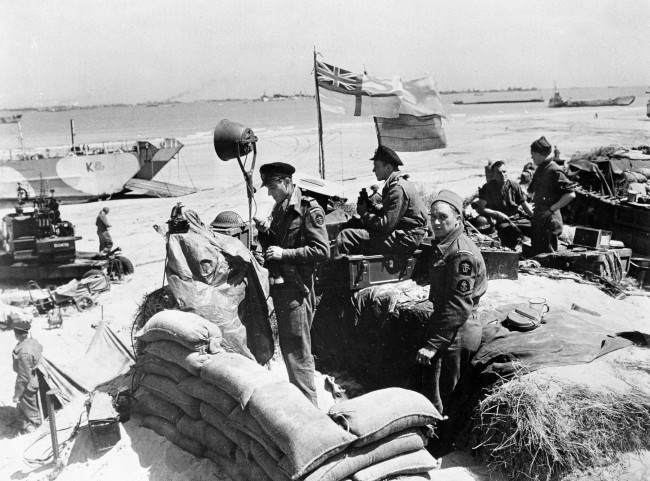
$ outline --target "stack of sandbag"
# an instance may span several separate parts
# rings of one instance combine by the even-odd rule
[[[416,392],[400,388],[388,388],[371,392],[353,399],[343,401],[333,406],[329,412],[330,417],[350,433],[358,438],[342,452],[326,461],[304,478],[305,481],[337,481],[341,480],[374,481],[410,475],[412,479],[429,479],[427,473],[437,466],[436,461],[425,448],[427,441],[426,435],[432,426],[443,418],[427,398]]]
[[[274,377],[268,370],[241,354],[223,351],[219,345],[220,333],[215,325],[195,314],[178,311],[162,311],[152,317],[135,336],[144,344],[144,354],[139,359],[135,410],[144,414],[143,424],[196,456],[207,456],[224,469],[233,480],[292,481],[337,481],[346,479],[368,481],[399,475],[427,472],[435,466],[435,460],[423,449],[425,445],[424,427],[439,420],[440,416],[428,400],[416,392],[395,388],[376,391],[336,405],[326,414],[311,404],[294,384]]]

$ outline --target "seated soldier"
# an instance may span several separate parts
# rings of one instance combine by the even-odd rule
[[[479,214],[489,218],[496,226],[499,237],[503,245],[510,248],[515,248],[522,235],[530,235],[530,221],[521,214],[520,207],[526,215],[532,217],[532,209],[523,190],[518,183],[508,179],[504,161],[498,161],[491,165],[491,180],[479,189],[478,198],[472,204]]]
[[[394,151],[388,147],[379,146],[371,159],[374,163],[373,171],[378,181],[385,180],[382,195],[382,207],[376,212],[371,212],[371,206],[361,202],[357,205],[357,211],[360,216],[361,228],[347,228],[340,232],[336,239],[335,255],[356,254],[388,254],[400,256],[410,255],[419,245],[427,230],[427,220],[423,202],[412,183],[406,180],[404,175],[399,172],[399,167],[404,164]]]

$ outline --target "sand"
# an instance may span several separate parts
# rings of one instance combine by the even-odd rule
[[[145,294],[160,287],[163,281],[164,241],[151,227],[166,222],[173,205],[178,201],[196,210],[207,223],[223,210],[233,210],[247,216],[245,193],[236,164],[216,164],[208,136],[188,146],[197,162],[191,167],[193,178],[203,178],[203,189],[212,182],[223,187],[205,190],[181,199],[124,199],[62,207],[62,218],[72,221],[83,238],[78,244],[78,250],[96,251],[98,245],[94,224],[97,213],[103,205],[110,205],[114,241],[135,264],[135,275],[98,297],[99,306],[83,313],[67,310],[62,329],[49,330],[45,318],[36,318],[31,334],[43,344],[45,353],[53,361],[72,361],[85,349],[93,334],[93,326],[103,318],[124,341],[129,343],[130,328],[136,307]],[[512,177],[517,177],[528,156],[528,145],[542,133],[561,149],[562,156],[608,144],[637,145],[648,142],[648,124],[644,107],[599,110],[598,120],[594,118],[594,109],[549,109],[540,113],[494,114],[468,119],[460,115],[449,119],[446,128],[450,146],[444,150],[403,155],[407,172],[428,193],[444,186],[467,196],[483,183],[483,165],[487,159],[505,159]],[[151,431],[130,422],[122,427],[122,441],[110,451],[100,456],[93,453],[85,431],[68,448],[69,464],[60,474],[58,479],[138,480],[227,479],[220,470],[207,460],[196,460]],[[616,301],[594,287],[567,280],[559,281],[524,275],[517,281],[491,281],[484,305],[521,301],[533,296],[545,296],[552,306],[569,306],[573,303],[603,312],[602,323],[613,330],[649,329],[650,298],[632,297]],[[376,142],[372,127],[354,123],[345,128],[326,129],[329,179],[338,181],[344,194],[354,200],[359,189],[374,182],[367,156]],[[0,376],[5,380],[0,389],[0,479],[46,480],[53,468],[26,467],[21,459],[23,450],[37,435],[12,436],[4,423],[11,411],[14,375],[11,368],[11,354],[15,341],[12,331],[0,331]],[[305,170],[316,164],[314,157],[316,138],[314,129],[265,131],[263,139],[265,148],[257,164],[282,160],[294,162]],[[465,453],[456,453],[445,458],[436,479],[454,480],[487,479],[486,470]],[[22,285],[3,284],[2,299],[23,298],[28,294]],[[273,204],[264,189],[256,194],[257,214],[268,212]],[[79,406],[73,406],[61,415],[60,425],[75,423],[80,411]],[[574,368],[574,374],[579,380],[584,373],[599,371]],[[632,472],[648,469],[648,463],[640,460]]]

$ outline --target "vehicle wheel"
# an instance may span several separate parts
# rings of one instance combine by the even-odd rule
[[[121,262],[122,266],[122,273],[125,275],[130,275],[134,273],[134,268],[133,264],[127,257],[123,256],[116,256],[116,260],[117,259]]]
[[[83,274],[82,278],[86,278],[94,276],[104,276],[104,274],[101,270],[97,269],[90,269]]]
[[[94,302],[92,298],[88,296],[82,296],[80,297],[75,299],[74,303],[78,311],[82,312],[89,309],[90,308],[94,305]]]

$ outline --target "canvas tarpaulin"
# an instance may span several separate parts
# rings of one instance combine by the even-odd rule
[[[94,335],[84,355],[71,362],[55,362],[44,356],[41,362],[36,368],[40,379],[45,381],[48,388],[54,391],[60,403],[65,404],[78,394],[90,392],[103,384],[107,383],[126,373],[135,362],[133,354],[116,335],[107,324],[102,322],[98,326]]]

